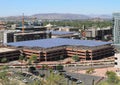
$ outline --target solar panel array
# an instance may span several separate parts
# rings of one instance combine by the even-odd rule
[[[91,47],[104,45],[109,44],[111,44],[111,42],[106,42],[91,40],[84,40],[74,39],[60,38],[51,38],[49,39],[43,39],[37,40],[23,41],[19,42],[7,43],[7,45],[16,46],[18,47],[19,46],[35,47],[48,48],[59,46],[67,45],[82,46],[87,46]]]

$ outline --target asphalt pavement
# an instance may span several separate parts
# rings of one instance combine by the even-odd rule
[[[71,73],[67,72],[66,74],[72,76],[70,77],[76,78],[81,81],[82,81],[83,85],[93,85],[93,81],[94,83],[100,79],[101,79],[101,77],[89,75],[87,74],[82,74],[78,73],[80,74],[76,73]]]

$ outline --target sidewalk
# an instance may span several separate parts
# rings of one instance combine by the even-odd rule
[[[114,73],[117,69],[113,67],[110,67],[106,68],[99,68],[95,69],[95,72],[89,75],[93,75],[102,77],[106,77],[106,75],[105,75],[107,71],[114,71]],[[80,71],[76,71],[79,73],[86,74],[86,70],[78,70]]]

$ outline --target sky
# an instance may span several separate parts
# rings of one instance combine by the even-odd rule
[[[0,3],[0,16],[18,16],[23,14],[24,12],[24,14],[29,16],[30,15],[42,13],[64,13],[81,14],[111,14],[115,12],[120,12],[120,0],[1,0]]]

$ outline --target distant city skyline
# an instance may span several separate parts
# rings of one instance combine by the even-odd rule
[[[11,16],[17,16],[22,15],[23,12],[26,15],[30,15],[42,13],[64,13],[81,14],[90,14],[88,15],[93,14],[111,14],[115,12],[120,12],[120,0],[1,0],[0,5],[0,17]]]

